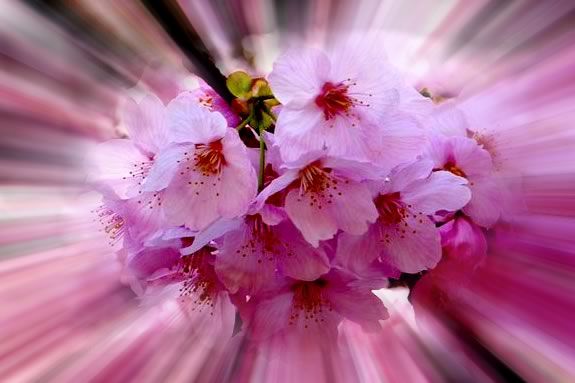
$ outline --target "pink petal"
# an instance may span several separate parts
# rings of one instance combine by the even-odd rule
[[[289,50],[280,56],[275,62],[272,71],[268,77],[269,82],[276,98],[283,104],[294,104],[300,106],[313,100],[319,93],[323,84],[325,83],[330,64],[325,54],[319,50],[313,49],[304,49],[299,48]]]
[[[403,223],[395,225],[389,225],[378,224],[381,231],[380,237],[385,248],[385,253],[383,259],[403,272],[410,273],[415,273],[435,266],[441,258],[441,249],[440,236],[434,224],[425,216],[419,215],[414,218],[410,214],[406,220],[407,226]]]
[[[126,264],[127,268],[139,279],[145,279],[160,270],[164,269],[168,270],[176,266],[180,258],[180,255],[178,250],[174,248],[153,248],[145,248],[138,252],[129,256]]]
[[[139,184],[143,179],[145,175],[141,170],[141,166],[148,168],[152,161],[145,155],[134,145],[132,141],[125,139],[114,139],[97,145],[91,153],[89,153],[88,158],[90,169],[89,181],[104,184],[111,188],[120,198],[125,199],[135,196],[140,188]]]
[[[195,234],[193,243],[189,246],[181,249],[181,255],[189,255],[195,253],[215,239],[219,238],[226,233],[237,229],[242,223],[244,219],[237,218],[235,219],[219,219],[200,232]]]
[[[415,119],[405,114],[393,114],[380,121],[378,130],[372,134],[367,142],[371,160],[383,169],[384,172],[390,172],[395,166],[413,161],[420,153],[422,147],[426,142],[426,138],[422,130]]]
[[[339,188],[337,193],[334,192],[334,202],[330,209],[337,222],[339,228],[348,233],[358,235],[365,233],[367,231],[369,224],[375,222],[378,216],[378,212],[372,200],[371,193],[365,185],[361,184],[343,182],[338,185]]]
[[[277,234],[286,246],[283,252],[279,256],[279,262],[280,271],[285,275],[300,280],[313,281],[329,271],[329,261],[324,251],[313,247],[306,241],[292,223],[288,221],[284,221],[278,225],[273,227]]]
[[[168,134],[165,123],[165,107],[160,99],[150,93],[138,104],[129,98],[123,110],[123,119],[130,138],[138,147],[149,154],[155,154],[168,143]]]
[[[458,217],[439,228],[441,236],[445,260],[448,258],[452,261],[469,267],[472,269],[484,260],[487,250],[487,242],[484,234],[480,227],[474,224],[467,217]]]
[[[268,198],[278,192],[283,190],[296,180],[298,176],[298,170],[288,170],[282,175],[274,180],[258,194],[255,204],[255,209],[257,210],[261,209]]]
[[[323,117],[323,113],[315,104],[311,104],[304,107],[298,108],[292,108],[285,105],[278,117],[275,129],[275,136],[283,161],[290,162],[298,160],[303,154],[314,151],[321,150],[324,148],[324,130],[322,129]]]
[[[415,181],[425,179],[430,175],[433,168],[433,164],[430,160],[423,159],[417,160],[405,166],[401,166],[395,169],[390,176],[391,180],[391,184],[390,189],[386,190],[387,193],[399,191],[403,191],[406,187]]]
[[[492,170],[492,162],[490,154],[479,146],[475,140],[464,137],[451,137],[449,141],[455,163],[466,175],[467,177],[480,176],[490,174]]]
[[[221,138],[225,135],[227,128],[227,123],[224,117],[220,113],[212,112],[205,108],[197,104],[192,96],[188,94],[183,94],[169,103],[167,110],[167,125],[170,131],[172,142],[179,143],[183,143],[206,144]]]
[[[470,180],[469,184],[471,191],[471,201],[462,209],[466,214],[473,219],[476,224],[488,228],[495,224],[500,217],[501,209],[500,203],[501,199],[501,194],[498,185],[492,178],[486,177],[475,177]]]
[[[266,284],[273,280],[274,276],[276,263],[275,254],[267,254],[264,250],[263,245],[258,238],[253,236],[252,228],[248,224],[244,223],[235,230],[227,233],[224,238],[223,246],[216,258],[215,269],[221,281],[232,294],[236,293],[240,288],[250,294],[258,293]]]
[[[194,147],[190,145],[170,145],[156,156],[154,163],[143,185],[142,191],[157,191],[165,189],[179,170],[179,163],[185,156],[185,152],[194,152]]]
[[[435,108],[431,116],[433,122],[431,127],[436,132],[448,136],[460,136],[464,137],[467,133],[467,127],[468,125],[464,115],[461,111],[451,104],[447,103]]]
[[[269,225],[276,225],[288,218],[283,207],[279,207],[272,205],[268,204],[264,204],[264,205],[258,212],[262,218],[263,222]]]
[[[371,225],[367,232],[362,235],[353,235],[345,233],[339,233],[338,238],[336,257],[337,264],[347,269],[355,272],[363,270],[376,259],[380,256],[381,250],[380,240],[377,225]]]
[[[299,190],[292,190],[286,195],[285,206],[286,212],[294,224],[300,231],[306,240],[315,247],[319,247],[319,241],[332,238],[338,230],[336,220],[328,209],[318,209],[316,205],[311,207],[310,204],[314,205],[308,193],[300,196]]]
[[[382,328],[377,321],[389,318],[389,315],[381,300],[374,295],[370,289],[357,286],[351,281],[345,282],[345,279],[328,280],[328,288],[325,289],[326,296],[336,311],[344,317],[361,325],[367,331],[376,331]]]
[[[188,229],[197,231],[205,229],[209,225],[221,217],[218,211],[218,202],[220,197],[215,195],[218,193],[220,183],[216,183],[215,187],[204,177],[198,172],[192,171],[186,175],[185,180],[181,177],[175,177],[174,180],[165,191],[165,199],[164,208],[166,215],[166,219],[169,224],[175,226],[185,225]],[[194,187],[191,186],[196,183],[199,184]],[[204,182],[204,185],[199,185],[200,182]]]
[[[332,238],[339,229],[352,234],[363,234],[368,228],[368,223],[373,222],[377,219],[378,213],[372,200],[371,194],[366,186],[343,180],[340,180],[337,191],[333,190],[327,191],[320,202],[312,200],[310,193],[300,194],[299,190],[293,190],[288,193],[285,203],[285,208],[288,215],[307,241],[311,243],[314,247],[318,246],[320,240],[326,240]]]
[[[233,165],[225,166],[222,171],[219,191],[220,195],[218,211],[221,216],[225,218],[233,218],[242,215],[246,213],[251,203],[256,196],[257,190],[257,177],[253,168],[247,165],[247,161],[243,165],[240,163],[234,163]]]
[[[435,171],[427,179],[414,182],[401,191],[401,198],[404,202],[413,206],[413,210],[423,213],[427,215],[432,215],[439,210],[454,211],[459,210],[468,203],[471,197],[471,193],[467,185],[467,180],[463,178],[446,171]]]
[[[387,174],[383,174],[381,168],[375,166],[370,162],[363,162],[328,156],[321,161],[323,167],[333,169],[334,174],[341,177],[358,182],[369,180],[381,180]]]
[[[248,319],[249,323],[250,334],[254,339],[263,340],[280,331],[288,328],[288,322],[292,307],[293,293],[291,292],[279,293],[272,298],[262,300],[257,303],[252,317]]]

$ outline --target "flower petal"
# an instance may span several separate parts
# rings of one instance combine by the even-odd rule
[[[132,197],[138,193],[140,187],[139,184],[145,176],[145,173],[140,170],[142,166],[146,168],[150,166],[151,160],[145,155],[134,145],[132,141],[125,139],[114,139],[99,144],[88,154],[89,178],[89,182],[101,183],[111,188],[120,198],[124,199]]]
[[[320,50],[308,48],[303,50],[299,48],[289,50],[280,56],[275,62],[272,71],[268,77],[269,82],[275,96],[283,104],[294,104],[300,106],[313,100],[319,93],[323,84],[325,83],[330,66],[327,56]]]
[[[185,157],[185,153],[194,151],[194,147],[189,145],[170,145],[156,156],[154,163],[143,184],[142,191],[149,192],[162,190],[167,187],[179,169],[179,162]]]
[[[322,129],[323,115],[320,109],[314,103],[300,108],[296,108],[284,106],[276,121],[275,134],[276,140],[283,161],[288,162],[296,161],[303,155],[309,152],[323,150],[325,145],[324,129]]]
[[[256,305],[252,316],[248,319],[249,323],[250,334],[254,339],[261,340],[265,339],[279,332],[287,327],[292,307],[293,292],[278,292],[278,294],[271,298],[261,300],[251,303]]]
[[[435,266],[441,258],[441,249],[440,236],[435,226],[427,216],[419,215],[413,218],[413,215],[409,215],[405,223],[401,223],[396,225],[379,225],[380,231],[380,237],[384,242],[385,253],[382,259],[403,272],[410,273],[415,273]]]
[[[192,245],[181,249],[181,255],[188,255],[193,254],[212,241],[222,236],[226,233],[237,229],[242,224],[243,220],[239,218],[234,219],[219,219],[205,229],[195,235]]]
[[[248,224],[244,223],[235,230],[229,232],[225,235],[222,249],[218,254],[216,258],[215,268],[219,278],[233,295],[241,289],[250,295],[258,293],[261,289],[274,279],[275,268],[276,264],[275,254],[269,254],[265,252],[264,244],[260,243],[260,238],[255,237],[251,227]]]
[[[366,232],[368,228],[368,224],[375,222],[378,216],[378,212],[373,202],[371,194],[365,185],[352,182],[338,183],[338,193],[334,192],[333,204],[330,209],[337,222],[338,228],[350,234],[360,235]]]
[[[488,228],[492,226],[499,219],[501,211],[500,200],[501,202],[501,193],[497,184],[492,178],[486,177],[475,177],[470,179],[471,197],[470,202],[462,210],[478,225]]]
[[[315,247],[319,247],[319,241],[329,239],[333,237],[337,231],[337,225],[335,219],[327,209],[318,209],[313,207],[313,201],[308,194],[300,195],[299,190],[292,190],[286,195],[285,206],[286,212],[294,224],[300,231],[306,240]]]
[[[413,161],[420,153],[422,147],[426,142],[426,138],[423,131],[419,126],[415,119],[405,114],[395,113],[379,121],[379,128],[370,135],[370,139],[367,142],[370,159],[384,170],[386,173],[398,165]]]
[[[355,322],[359,324],[367,331],[376,331],[382,328],[377,321],[389,318],[387,310],[381,300],[374,295],[369,288],[363,288],[359,285],[355,285],[353,280],[347,283],[339,280],[330,279],[328,282],[328,288],[325,289],[326,297],[333,306],[335,310],[347,319]],[[333,279],[333,271],[329,276]]]
[[[273,227],[279,237],[285,245],[285,249],[280,256],[278,261],[280,270],[284,275],[300,280],[313,281],[329,271],[329,261],[324,251],[320,248],[314,248],[305,240],[295,226],[290,221],[285,221]]]
[[[412,183],[401,192],[402,200],[406,203],[412,205],[414,210],[421,212],[428,215],[432,215],[440,210],[453,211],[459,210],[468,203],[471,197],[471,193],[467,185],[467,180],[463,178],[446,171],[435,171],[426,179],[417,181]]]
[[[268,198],[278,192],[286,188],[297,179],[298,175],[298,170],[287,170],[284,174],[277,178],[271,181],[269,185],[262,190],[258,195],[256,199],[255,206],[255,210],[261,209]]]
[[[464,137],[451,137],[449,141],[455,164],[465,173],[467,177],[474,176],[482,176],[490,174],[493,168],[490,154],[479,146],[475,140]]]
[[[130,138],[138,147],[149,154],[155,154],[168,143],[168,134],[165,122],[165,107],[160,99],[150,93],[138,104],[128,98],[123,110],[123,119]]]
[[[419,159],[405,166],[401,166],[395,169],[390,176],[392,182],[390,188],[386,190],[387,193],[399,191],[403,191],[406,187],[415,181],[427,178],[431,173],[434,164],[429,160],[425,159]]]
[[[172,142],[179,143],[183,143],[206,144],[221,138],[225,135],[227,128],[227,123],[224,117],[220,113],[212,112],[196,103],[194,97],[186,93],[171,101],[167,108],[167,125],[170,131],[171,138]]]
[[[371,225],[367,232],[362,235],[353,235],[346,233],[339,233],[338,238],[336,257],[336,262],[343,267],[349,270],[356,272],[364,269],[376,259],[380,256],[381,250],[381,246],[379,242],[379,232],[376,225]]]

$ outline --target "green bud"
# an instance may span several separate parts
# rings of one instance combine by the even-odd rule
[[[226,84],[231,93],[235,96],[239,98],[245,98],[247,95],[249,99],[249,94],[252,88],[252,78],[246,73],[242,71],[237,71],[230,74],[226,80]]]

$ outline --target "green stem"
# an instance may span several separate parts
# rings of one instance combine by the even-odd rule
[[[258,186],[258,191],[262,190],[264,186],[264,181],[265,159],[265,144],[263,136],[263,129],[260,129],[259,136],[259,146],[260,152],[259,159],[259,163]]]
[[[277,118],[274,113],[273,113],[269,107],[265,106],[265,110],[266,114],[268,114],[273,121],[276,122],[277,122]]]
[[[253,115],[253,110],[250,110],[250,112],[248,116],[243,120],[241,121],[239,125],[237,125],[235,129],[238,131],[240,130],[247,125],[248,122],[252,119]]]

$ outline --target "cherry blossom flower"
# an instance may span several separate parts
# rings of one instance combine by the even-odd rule
[[[248,303],[249,310],[244,308],[240,310],[246,323],[250,335],[255,339],[263,340],[274,335],[297,334],[307,337],[334,335],[340,322],[345,319],[358,323],[367,331],[377,331],[380,327],[378,320],[387,319],[388,313],[382,302],[371,292],[372,286],[364,283],[352,275],[342,270],[332,268],[330,272],[313,281],[304,281],[287,278],[281,280],[274,284],[267,292],[252,298]]]
[[[289,220],[283,219],[278,223],[267,220],[260,213],[246,216],[242,223],[235,229],[225,234],[222,245],[215,263],[216,271],[230,292],[234,293],[241,289],[251,294],[255,293],[268,283],[275,278],[276,270],[283,275],[298,279],[310,281],[315,279],[329,270],[329,261],[325,253],[320,249],[312,247],[302,236],[294,225]]]
[[[123,109],[123,119],[129,138],[125,139],[113,139],[99,144],[89,156],[89,181],[97,185],[104,185],[112,190],[119,198],[126,199],[137,196],[142,190],[142,185],[150,170],[159,151],[166,147],[168,143],[168,134],[165,123],[165,107],[159,99],[152,95],[148,95],[138,104],[131,100],[127,101]]]
[[[171,145],[160,153],[144,185],[144,191],[164,193],[163,204],[168,223],[174,226],[184,225],[192,230],[202,230],[219,218],[232,218],[246,213],[251,199],[256,195],[257,183],[255,171],[251,165],[244,145],[234,129],[228,129],[226,121],[221,114],[210,111],[196,104],[193,98],[188,95],[182,95],[171,102],[168,106],[168,125],[171,135]]]
[[[144,301],[156,301],[166,299],[176,299],[187,312],[216,317],[222,323],[223,330],[231,335],[235,315],[235,311],[227,291],[216,275],[214,268],[215,257],[211,252],[215,249],[205,246],[193,254],[185,256],[180,256],[180,248],[188,242],[189,238],[165,240],[149,247],[127,247],[127,255],[124,260],[124,273],[136,293],[141,296]]]
[[[113,139],[100,144],[89,155],[89,181],[104,195],[104,203],[97,213],[113,243],[119,241],[125,230],[131,230],[133,235],[143,241],[149,236],[157,235],[162,229],[164,222],[164,215],[161,207],[162,193],[143,191],[143,185],[158,153],[168,145],[168,134],[165,123],[165,107],[157,97],[148,94],[139,104],[128,99],[122,110],[124,123],[130,138],[122,139]]]
[[[321,153],[310,153],[298,161],[284,165],[289,169],[279,177],[271,182],[257,197],[260,204],[279,191],[288,188],[285,200],[285,211],[294,224],[301,232],[304,238],[315,247],[319,246],[319,241],[332,238],[339,229],[349,233],[359,235],[364,233],[368,227],[368,223],[374,222],[377,217],[377,210],[374,205],[368,187],[361,182],[366,179],[376,178],[378,173],[370,164],[344,160],[331,157],[326,157]]]
[[[434,169],[448,171],[456,175],[467,179],[472,193],[471,200],[462,210],[465,214],[472,218],[474,222],[483,227],[490,227],[499,219],[501,208],[499,204],[501,200],[500,188],[492,172],[493,168],[491,157],[487,151],[480,147],[476,141],[469,138],[457,136],[446,137],[442,136],[434,136],[430,142],[430,146],[427,154],[434,164]]]
[[[379,215],[376,223],[372,225],[364,236],[356,236],[343,233],[339,236],[337,255],[340,262],[353,268],[356,263],[369,264],[380,257],[388,264],[406,273],[415,273],[435,266],[441,257],[440,235],[429,216],[440,210],[453,211],[460,209],[469,201],[470,195],[466,180],[445,171],[432,172],[432,161],[421,160],[395,170],[390,176],[388,181],[377,185],[376,190],[375,202]]]
[[[283,158],[287,161],[297,160],[302,154],[326,148],[329,155],[364,161],[373,161],[390,168],[401,163],[414,159],[420,149],[424,139],[415,119],[397,109],[401,92],[398,88],[402,86],[393,69],[389,67],[378,42],[367,39],[366,41],[343,43],[328,53],[314,49],[296,49],[285,52],[275,63],[273,70],[269,76],[269,81],[274,94],[283,106],[278,118],[275,131]]]

